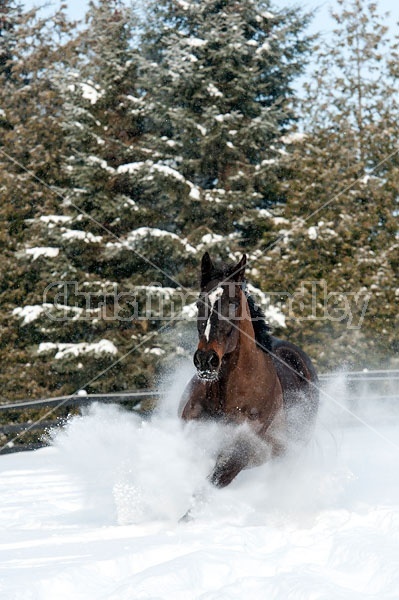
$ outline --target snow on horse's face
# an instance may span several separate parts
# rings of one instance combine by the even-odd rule
[[[244,275],[246,259],[245,255],[238,264],[224,271],[215,269],[208,253],[204,254],[201,266],[201,292],[197,303],[198,313],[197,325],[199,336],[199,345],[194,357],[194,361],[199,377],[206,380],[217,380],[223,357],[235,350],[239,337],[239,323],[242,313],[242,299],[243,293],[241,287]]]

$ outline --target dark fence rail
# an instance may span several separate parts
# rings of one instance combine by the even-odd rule
[[[320,383],[322,388],[328,388],[329,384],[340,379],[349,393],[348,397],[344,396],[341,400],[359,401],[366,396],[368,400],[394,402],[399,401],[399,370],[376,370],[372,371],[355,371],[344,373],[329,373],[320,375]],[[82,408],[96,402],[105,403],[132,403],[136,406],[143,401],[153,400],[160,397],[161,392],[154,390],[141,390],[141,391],[101,394],[79,394],[42,399],[0,404],[0,419],[3,413],[19,412],[23,410],[48,408],[51,414],[64,407]],[[35,449],[45,446],[46,442],[40,439],[34,442],[22,443],[18,437],[23,438],[22,432],[39,431],[58,426],[62,426],[65,422],[65,418],[48,419],[49,414],[47,414],[36,422],[32,421],[21,423],[11,419],[5,424],[0,426],[0,438],[6,441],[0,442],[0,454]],[[144,416],[146,412],[140,412]],[[11,441],[7,440],[11,436]]]
[[[160,392],[151,390],[142,390],[144,391],[117,393],[99,394],[86,394],[84,395],[76,394],[68,396],[61,396],[48,399],[42,399],[12,403],[8,403],[0,405],[0,413],[10,410],[18,410],[26,408],[39,408],[59,406],[61,407],[74,406],[80,407],[89,405],[94,402],[109,403],[120,403],[144,400],[159,397]]]
[[[320,376],[321,385],[328,394],[333,397],[335,393],[338,393],[338,400],[356,412],[362,412],[369,409],[373,403],[377,403],[387,411],[397,416],[399,407],[399,370],[369,370],[365,371],[355,371],[343,373],[331,373]]]
[[[333,380],[338,377],[343,377],[347,381],[376,381],[387,380],[392,381],[399,380],[399,369],[397,370],[389,369],[391,370],[365,370],[359,371],[339,372],[320,374],[318,378],[322,381],[326,381]]]
[[[156,400],[162,393],[155,390],[142,390],[140,391],[100,394],[77,394],[66,396],[60,396],[47,399],[42,399],[0,404],[0,416],[10,413],[20,414],[24,410],[48,408],[48,412],[36,421],[17,422],[11,417],[7,423],[0,426],[0,454],[6,454],[26,450],[33,450],[48,445],[39,435],[37,440],[24,443],[23,438],[23,433],[37,431],[41,432],[65,424],[66,418],[57,418],[57,410],[64,408],[82,408],[97,402],[104,404],[125,403],[130,403],[136,406],[143,401]],[[148,414],[143,410],[132,409],[144,416]],[[49,420],[50,413],[54,415],[53,419]]]

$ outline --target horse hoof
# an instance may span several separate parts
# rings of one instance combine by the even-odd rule
[[[179,519],[178,523],[185,523],[189,522],[193,520],[193,517],[190,509]]]

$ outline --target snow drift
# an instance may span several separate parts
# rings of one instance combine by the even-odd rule
[[[364,426],[342,409],[343,382],[335,381],[328,391],[332,401],[324,401],[313,443],[300,453],[242,472],[226,490],[211,490],[206,481],[216,453],[228,431],[214,424],[183,426],[176,417],[178,397],[191,372],[187,369],[166,386],[170,391],[155,417],[147,422],[115,406],[93,406],[84,416],[72,419],[64,430],[53,435],[53,447],[36,452],[0,457],[0,493],[2,498],[1,527],[0,596],[11,600],[116,599],[243,599],[250,594],[252,599],[385,599],[397,597],[399,586],[399,473],[398,420],[395,414],[366,403],[362,417],[372,428]],[[195,493],[194,520],[184,524],[177,522],[191,504]]]

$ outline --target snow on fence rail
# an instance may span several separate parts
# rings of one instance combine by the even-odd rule
[[[73,395],[55,397],[48,399],[42,399],[12,403],[12,404],[7,403],[0,405],[0,412],[14,409],[51,407],[59,404],[63,407],[68,406],[86,406],[94,402],[111,403],[120,403],[145,400],[160,396],[160,391],[148,390],[142,391],[113,393],[95,394],[86,394],[82,395],[78,393]]]
[[[160,396],[161,392],[154,390],[140,390],[142,391],[99,394],[85,394],[79,393],[72,395],[55,397],[47,399],[30,400],[12,403],[5,403],[0,405],[0,419],[2,414],[10,412],[17,413],[23,410],[48,408],[53,410],[54,412],[60,408],[71,407],[76,407],[80,408],[91,404],[95,402],[106,403],[135,403],[134,409],[145,417],[146,413],[144,410],[139,411],[136,406],[146,400],[153,400]],[[19,422],[11,422],[4,424],[0,424],[0,454],[5,454],[25,450],[30,450],[37,449],[46,445],[46,441],[39,439],[34,442],[25,443],[21,440],[16,439],[17,443],[2,441],[2,438],[7,439],[10,435],[15,437],[22,432],[26,431],[41,430],[49,429],[50,427],[61,426],[65,423],[65,418],[55,418],[52,420],[41,420],[35,423],[31,421],[21,423]]]
[[[326,373],[319,376],[321,387],[328,390],[330,385],[340,381],[345,391],[340,400],[349,402],[352,406],[363,399],[386,402],[399,401],[399,370],[371,370],[369,371],[355,371],[343,373]],[[55,411],[57,408],[72,407],[85,407],[95,402],[106,403],[135,403],[135,410],[139,412],[136,407],[143,401],[159,398],[161,392],[154,390],[142,390],[141,391],[99,394],[86,394],[78,393],[74,395],[1,404],[0,409],[0,419],[2,413],[32,409],[51,408]],[[15,436],[24,431],[41,430],[63,424],[66,419],[56,419],[52,420],[43,420],[36,423],[31,421],[22,423],[10,422],[0,426],[0,439],[11,435]],[[12,444],[6,442],[0,445],[0,454],[33,449],[46,445],[44,441]]]

